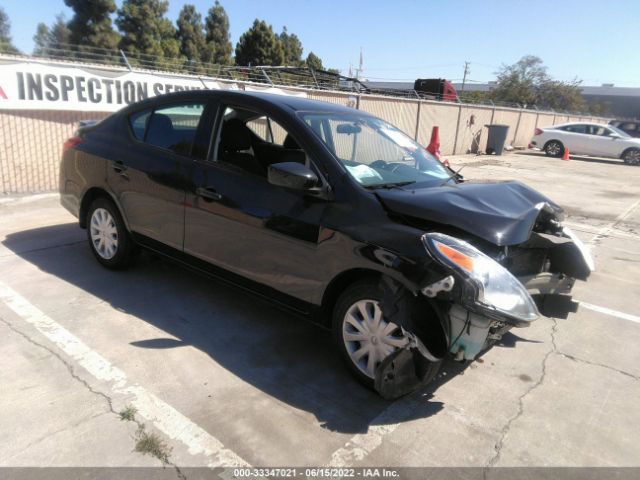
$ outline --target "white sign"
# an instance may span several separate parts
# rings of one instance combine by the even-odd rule
[[[213,79],[203,77],[135,72],[104,68],[83,68],[73,65],[20,61],[0,59],[0,109],[96,111],[113,112],[127,105],[150,97],[183,90],[204,89],[239,89],[235,84],[222,84]],[[303,93],[290,92],[268,87],[260,91],[307,96]]]

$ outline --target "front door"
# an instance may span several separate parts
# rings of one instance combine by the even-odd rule
[[[621,153],[621,145],[618,137],[610,136],[615,132],[604,125],[589,125],[588,133],[590,134],[592,147],[594,155],[606,157],[619,157]]]
[[[193,189],[187,193],[187,209],[185,215],[185,252],[246,278],[266,285],[289,295],[311,302],[315,300],[314,293],[318,291],[326,268],[319,259],[319,246],[322,237],[328,234],[321,227],[322,215],[327,205],[325,201],[269,184],[266,175],[268,164],[283,161],[310,162],[309,158],[295,143],[283,128],[260,114],[240,109],[226,108],[220,118],[219,134],[209,161],[196,162],[193,177]]]

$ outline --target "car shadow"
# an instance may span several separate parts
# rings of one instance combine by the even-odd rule
[[[134,341],[130,345],[145,349],[171,349],[189,345],[206,354],[231,373],[276,399],[313,414],[324,428],[341,433],[362,433],[375,423],[390,424],[431,416],[443,408],[443,403],[432,400],[432,392],[465,369],[469,364],[445,361],[440,375],[428,387],[411,395],[411,409],[387,409],[391,403],[357,383],[346,370],[332,344],[330,332],[238,290],[153,255],[144,253],[137,258],[134,267],[125,271],[116,272],[105,269],[96,262],[85,241],[85,231],[78,228],[76,222],[22,231],[11,234],[2,242],[4,246],[39,269],[75,286],[106,302],[119,311],[127,313],[164,331],[168,335]],[[519,339],[512,334],[504,338],[504,346],[511,347]]]
[[[512,332],[514,331],[510,331],[505,333],[499,341],[497,341],[495,345],[504,348],[513,348],[517,347],[517,343],[543,343],[542,341],[527,339],[520,337]]]
[[[570,154],[570,160],[573,161],[573,160],[582,162],[591,163],[596,163],[619,166],[629,167],[620,159],[608,158],[581,156]],[[525,151],[519,151],[513,152],[519,155],[535,156],[547,158],[554,158],[548,156],[543,152],[527,150]],[[561,160],[559,157],[557,160]]]

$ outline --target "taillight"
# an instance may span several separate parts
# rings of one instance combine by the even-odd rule
[[[63,153],[67,152],[70,149],[81,143],[83,141],[81,137],[77,136],[73,136],[66,140],[63,145]]]
[[[534,135],[541,135],[543,132],[544,131],[538,128],[535,128]]]

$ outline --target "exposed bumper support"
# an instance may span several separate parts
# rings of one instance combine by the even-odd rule
[[[544,294],[542,295],[532,295],[533,298],[541,314],[548,317],[566,319],[569,313],[575,313],[578,309],[579,303],[573,300],[571,296],[567,295]]]
[[[403,330],[404,334],[409,340],[409,344],[385,358],[376,370],[374,387],[384,399],[394,399],[407,394],[417,389],[428,377],[429,370],[433,363],[440,361],[424,345],[416,335]]]
[[[536,275],[521,277],[518,278],[531,295],[556,294],[565,294],[570,293],[576,279],[560,274],[545,272]]]
[[[548,317],[561,318],[567,318],[569,313],[576,313],[579,304],[571,299],[573,298],[569,294],[574,286],[575,279],[562,274],[557,274],[545,272],[534,276],[520,277],[519,279],[527,289],[532,296],[541,314]]]

